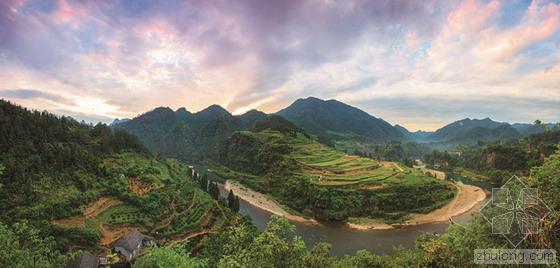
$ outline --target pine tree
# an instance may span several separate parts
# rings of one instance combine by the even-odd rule
[[[200,186],[204,191],[209,192],[209,188],[210,186],[208,181],[206,177],[207,176],[198,176],[199,180]]]
[[[235,196],[232,190],[230,190],[228,196],[227,195],[228,206],[230,209],[230,210],[234,211]]]
[[[219,189],[216,183],[212,183],[212,181],[209,185],[209,190],[208,190],[210,195],[216,200],[218,200],[220,196]]]
[[[238,196],[235,196],[234,207],[233,205],[233,210],[235,213],[239,212],[240,208],[240,201]]]

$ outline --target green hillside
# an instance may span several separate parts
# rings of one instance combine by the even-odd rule
[[[207,108],[196,113],[190,113],[184,107],[174,111],[166,107],[160,107],[127,121],[111,125],[115,129],[123,129],[137,136],[144,145],[153,152],[158,153],[163,156],[189,162],[199,162],[206,158],[216,156],[216,145],[228,138],[234,131],[247,130],[252,128],[255,122],[264,119],[267,115],[254,109],[240,116],[234,116],[218,105],[212,105]]]
[[[175,160],[154,157],[141,145],[136,137],[121,130],[112,130],[104,124],[93,126],[85,125],[68,118],[60,118],[46,112],[30,111],[1,100],[0,105],[0,195],[4,197],[0,201],[0,222],[10,225],[23,223],[38,230],[41,236],[51,235],[55,239],[52,250],[87,249],[97,252],[108,250],[111,243],[125,234],[137,230],[155,237],[160,241],[177,240],[194,233],[204,235],[214,228],[219,228],[229,213],[192,178],[189,169]]]
[[[327,101],[311,97],[303,99],[299,99],[287,107],[276,113],[287,119],[299,127],[311,134],[336,140],[354,140],[369,143],[383,143],[393,141],[399,141],[407,139],[401,132],[382,119],[374,117],[359,109],[335,100],[329,100]]]
[[[402,220],[410,213],[428,212],[444,204],[454,196],[454,188],[446,182],[437,180],[410,168],[402,167],[395,163],[383,163],[367,158],[347,155],[322,144],[301,132],[286,134],[270,130],[266,130],[259,132],[237,132],[221,146],[221,158],[217,161],[209,164],[214,171],[223,178],[240,180],[244,184],[264,193],[269,193],[291,208],[318,218],[325,219],[345,220],[346,218],[359,216],[382,217],[391,220]]]

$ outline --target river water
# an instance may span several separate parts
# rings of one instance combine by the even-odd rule
[[[339,256],[350,254],[354,254],[357,250],[364,249],[377,254],[392,254],[394,247],[401,246],[408,248],[414,247],[415,240],[422,234],[429,233],[437,233],[439,234],[444,233],[450,223],[432,223],[387,230],[358,230],[352,229],[341,223],[324,222],[319,225],[291,221],[296,227],[298,235],[302,237],[308,246],[320,242],[326,242],[332,244],[332,254]],[[250,204],[244,200],[240,200],[240,213],[247,215],[251,218],[253,222],[260,230],[264,229],[272,213],[268,212]],[[469,221],[472,217],[487,200],[485,200],[468,212],[453,218],[454,224],[463,224]],[[461,181],[471,184],[466,179]]]

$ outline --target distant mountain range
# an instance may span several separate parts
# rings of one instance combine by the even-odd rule
[[[192,113],[183,108],[174,111],[167,107],[160,107],[127,121],[112,124],[112,128],[122,128],[134,134],[151,150],[168,157],[173,157],[185,161],[198,161],[215,152],[217,144],[221,141],[229,137],[233,132],[243,130],[248,130],[253,126],[256,121],[265,119],[269,116],[259,111],[252,110],[242,115],[236,116],[233,115],[223,108],[217,105],[212,105],[205,109],[196,113]]]
[[[449,148],[459,144],[472,144],[478,141],[487,141],[506,140],[542,132],[548,127],[553,128],[553,124],[545,124],[538,126],[530,124],[512,124],[494,121],[489,118],[481,119],[463,119],[447,125],[433,132],[421,131],[411,132],[399,125],[392,126],[381,118],[377,118],[357,108],[335,100],[326,100],[311,97],[297,100],[289,106],[271,115],[255,110],[249,111],[242,115],[233,115],[218,105],[213,105],[194,114],[183,108],[174,111],[167,107],[160,107],[131,119],[116,120],[110,125],[114,128],[122,128],[134,134],[151,150],[167,157],[172,157],[185,161],[199,161],[207,157],[216,157],[218,145],[237,131],[258,131],[268,128],[273,128],[280,131],[303,131],[317,136],[319,141],[328,144],[338,141],[351,140],[369,144],[413,141],[430,144],[436,148]]]
[[[481,141],[489,141],[508,140],[539,133],[544,132],[546,128],[553,128],[555,124],[543,124],[539,125],[518,123],[510,125],[509,123],[493,121],[489,118],[479,119],[473,119],[467,118],[449,124],[433,132],[427,132],[421,131],[411,132],[399,125],[394,126],[408,138],[417,142],[430,143],[439,147],[443,147],[461,144],[472,144]]]
[[[526,136],[533,134],[537,134],[545,131],[546,128],[551,129],[556,127],[556,125],[551,123],[547,123],[539,125],[523,123],[515,123],[511,125],[513,126],[512,127],[516,129],[521,135]]]
[[[501,126],[510,126],[506,123],[502,123],[494,121],[489,118],[481,119],[473,119],[467,118],[452,123],[445,126],[439,129],[427,137],[427,140],[432,141],[448,141],[462,138],[466,135],[473,134],[480,131],[484,129],[495,129]]]
[[[233,115],[218,105],[212,105],[198,113],[192,113],[183,108],[174,111],[167,107],[160,107],[129,120],[122,120],[111,123],[111,128],[124,129],[136,135],[147,148],[164,156],[176,158],[183,161],[197,162],[207,158],[215,158],[218,148],[222,142],[229,138],[237,131],[260,131],[266,129],[270,129],[284,133],[304,132],[303,130],[278,115],[268,114],[255,110],[251,110],[241,115]]]
[[[285,109],[280,110],[277,114],[285,118],[309,133],[330,138],[334,140],[345,140],[350,139],[370,143],[385,143],[393,141],[403,141],[407,139],[399,130],[380,118],[376,118],[361,110],[343,103],[336,100],[323,100],[312,97],[303,99],[299,99]]]
[[[430,131],[424,131],[420,130],[413,132],[411,132],[404,127],[397,124],[393,127],[395,128],[403,134],[407,139],[415,141],[420,141],[424,140],[432,134],[434,133]]]

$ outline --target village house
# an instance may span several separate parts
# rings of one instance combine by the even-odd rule
[[[129,262],[141,255],[149,248],[158,245],[153,237],[148,236],[136,231],[129,234],[121,238],[114,243],[112,250],[113,252],[121,255],[126,262]]]
[[[94,255],[88,251],[85,251],[80,254],[79,254],[71,261],[66,265],[66,268],[98,268],[100,264],[99,262],[99,258]]]

